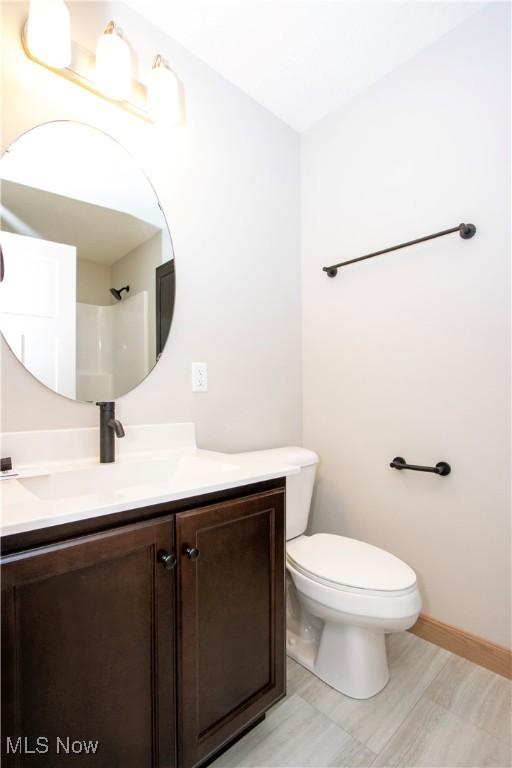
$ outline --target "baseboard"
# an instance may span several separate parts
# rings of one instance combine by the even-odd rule
[[[507,678],[512,678],[512,651],[452,626],[425,615],[421,614],[417,622],[409,631],[422,638]]]

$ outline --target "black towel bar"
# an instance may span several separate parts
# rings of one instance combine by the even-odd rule
[[[413,240],[390,247],[359,257],[346,261],[326,267],[321,268],[327,275],[332,278],[336,276],[339,268],[358,262],[372,258],[379,255],[417,244],[449,234],[459,232],[461,238],[466,239],[472,238],[476,232],[476,227],[472,224],[462,223],[455,227]]]
[[[398,470],[402,470],[404,469],[437,474],[438,475],[445,476],[451,473],[451,466],[447,463],[442,461],[437,463],[435,467],[407,464],[404,458],[400,457],[395,457],[389,466]]]

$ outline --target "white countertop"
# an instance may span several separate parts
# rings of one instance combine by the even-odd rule
[[[0,498],[1,504],[0,535],[4,536],[123,511],[177,500],[295,474],[299,471],[297,467],[262,460],[255,454],[226,454],[198,449],[194,445],[168,450],[145,451],[121,455],[115,464],[99,464],[96,459],[87,458],[33,465],[20,467],[20,477],[0,480]]]

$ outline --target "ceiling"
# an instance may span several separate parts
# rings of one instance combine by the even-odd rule
[[[2,204],[0,208],[0,223],[5,231],[42,238],[49,241],[74,245],[77,249],[77,258],[104,264],[111,265],[161,231],[151,224],[127,213],[96,205],[36,188],[29,187],[6,180],[2,180]]]
[[[386,2],[325,0],[126,0],[128,4],[203,61],[297,131],[303,131],[451,30],[487,4],[483,2]]]

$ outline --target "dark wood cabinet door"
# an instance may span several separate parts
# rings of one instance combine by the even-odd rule
[[[159,559],[163,552],[173,552],[174,520],[170,517],[151,522],[135,524],[6,557],[2,561],[2,735],[3,765],[46,768],[71,765],[92,768],[169,768],[175,765],[174,637],[173,612],[175,570],[167,570]],[[79,741],[98,742],[97,751],[80,749]],[[7,736],[17,749],[17,755],[7,755]],[[46,739],[47,752],[31,754],[26,750],[45,749],[45,742],[37,742],[37,737]]]
[[[178,561],[178,752],[181,768],[191,768],[207,758],[240,733],[285,693],[285,636],[284,579],[285,573],[284,490],[277,490],[176,515],[176,542]]]

